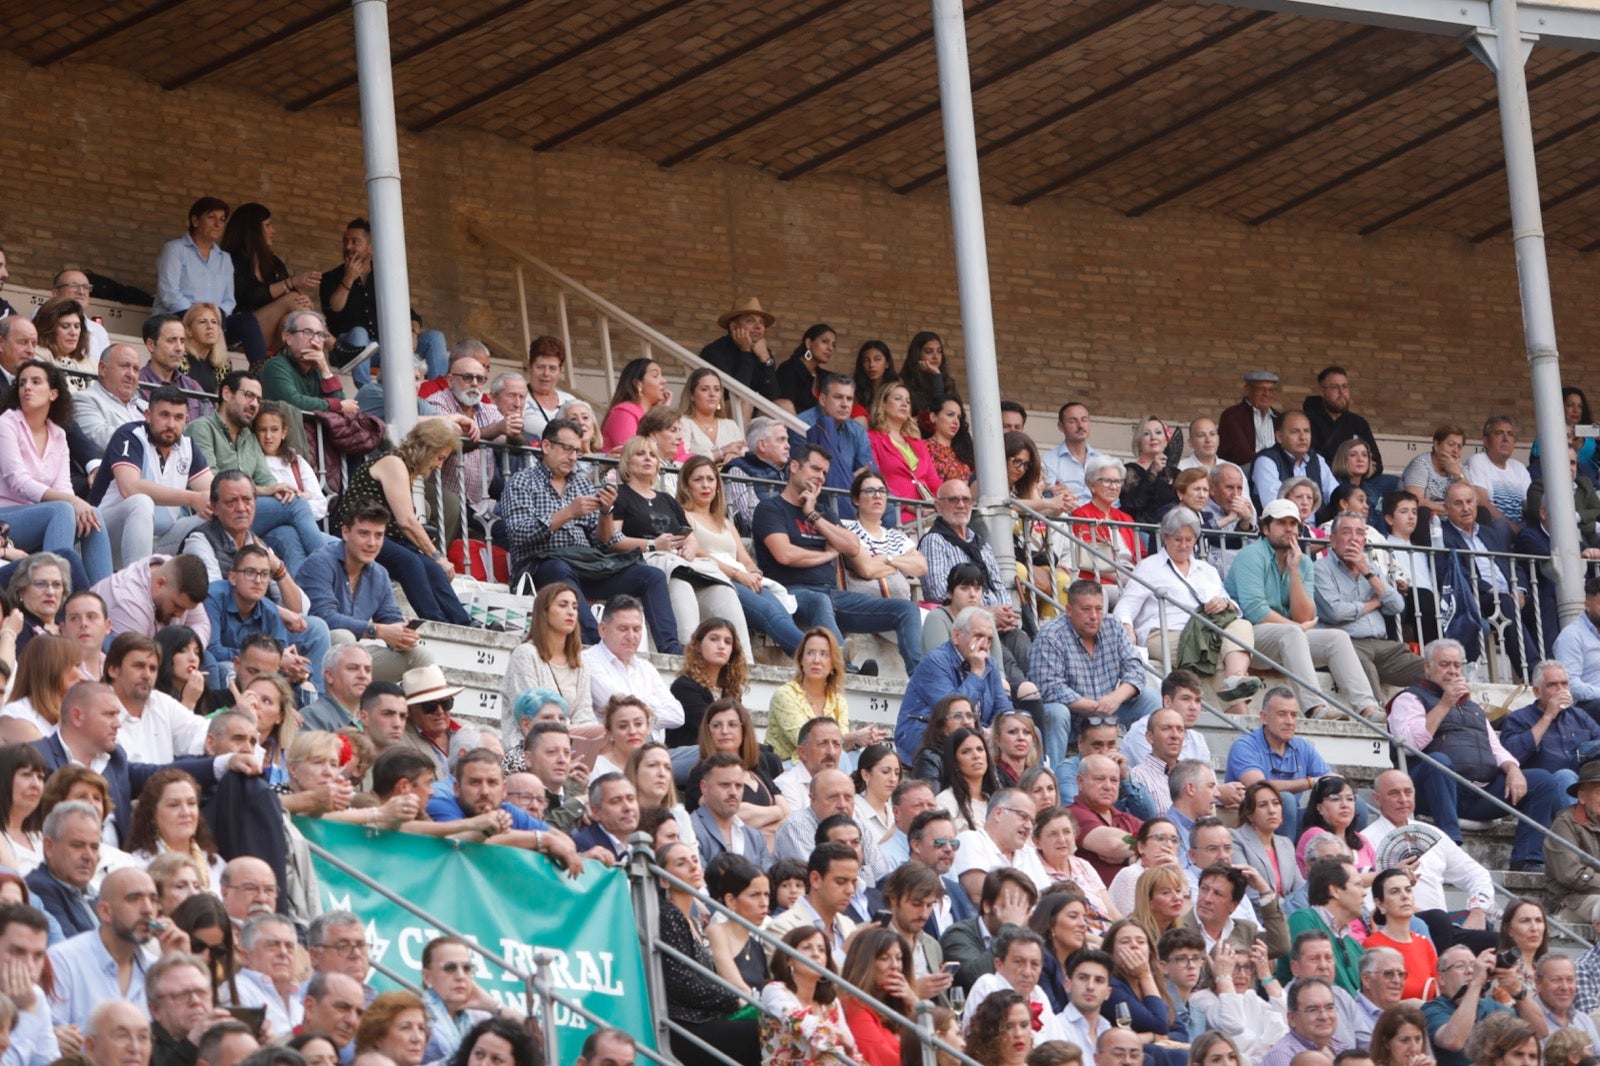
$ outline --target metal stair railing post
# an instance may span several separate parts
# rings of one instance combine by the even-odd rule
[[[788,956],[792,962],[820,972],[816,963],[798,951],[714,900],[704,891],[695,888],[654,863],[650,850],[651,839],[645,834],[637,833],[629,840],[634,852],[629,871],[639,868],[641,880],[658,882],[685,892],[724,920],[740,925],[770,952],[780,952]],[[920,1001],[916,1006],[918,1020],[908,1019],[886,1004],[845,980],[837,973],[825,973],[840,992],[848,995],[890,1018],[903,1030],[923,1041],[924,1063],[933,1062],[935,1053],[944,1052],[962,1066],[982,1066],[974,1060],[931,1033],[932,1002]],[[660,949],[687,965],[700,969],[693,961],[666,945],[656,944]],[[722,980],[718,974],[708,976],[747,999],[751,998]],[[925,1028],[921,1021],[925,1007],[928,1020]],[[846,1062],[851,1061],[835,1051],[834,1057]],[[646,889],[655,896],[654,886]]]
[[[1600,870],[1600,858],[1590,854],[1578,846],[1552,833],[1548,826],[1544,826],[1436,759],[1393,734],[1385,727],[1371,721],[1355,711],[1340,693],[1337,697],[1320,688],[1314,678],[1308,681],[1291,672],[1286,666],[1216,626],[1202,613],[1178,604],[1173,605],[1209,631],[1245,650],[1298,685],[1318,691],[1327,699],[1329,706],[1344,714],[1354,723],[1393,745],[1407,757],[1414,757],[1488,801],[1514,819],[1537,830],[1547,844],[1552,841],[1579,856],[1595,868]],[[1057,531],[1102,562],[1108,562],[1121,578],[1138,582],[1159,597],[1159,591],[1111,557],[1066,529]],[[1012,499],[1012,506],[1052,526],[1055,522],[1033,509],[1025,502]]]
[[[609,321],[615,321],[637,337],[691,370],[711,366],[708,362],[662,333],[551,265],[506,243],[475,220],[468,224],[468,232],[473,238],[517,263],[537,270],[556,286],[560,295],[558,304],[564,341],[568,350],[570,375],[573,361],[566,293],[583,298],[600,316],[602,345],[608,365],[608,387],[615,389],[615,375],[609,371],[610,356]],[[776,419],[788,427],[803,432],[807,427],[792,413],[779,406],[772,400],[719,372],[725,392],[737,396],[762,414]]]
[[[659,1047],[670,1048],[670,1035],[667,1025],[667,1007],[664,980],[656,952],[653,931],[659,929],[659,897],[653,886],[650,873],[653,857],[649,849],[649,838],[640,832],[630,839],[628,874],[638,928],[636,932],[642,950],[649,1007]]]

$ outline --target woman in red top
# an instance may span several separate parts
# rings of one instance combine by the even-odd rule
[[[1086,463],[1085,479],[1091,499],[1069,513],[1074,520],[1073,532],[1076,537],[1099,548],[1098,554],[1081,551],[1079,578],[1097,580],[1107,586],[1117,585],[1118,571],[1105,556],[1113,557],[1117,563],[1131,569],[1144,556],[1143,539],[1131,525],[1133,518],[1116,506],[1124,481],[1124,464],[1108,456],[1095,456]],[[1125,525],[1106,525],[1107,522],[1129,523]],[[1114,605],[1108,598],[1107,608]]]
[[[898,934],[888,928],[871,928],[854,936],[843,966],[842,975],[844,981],[894,1009],[895,1015],[887,1015],[855,998],[843,994],[845,1016],[860,1053],[860,1061],[868,1066],[900,1066],[901,1026],[909,1024],[915,998],[908,977],[912,968],[909,948]]]
[[[1373,922],[1378,930],[1367,937],[1363,945],[1366,952],[1380,946],[1392,949],[1404,958],[1404,989],[1400,998],[1427,1000],[1433,997],[1437,966],[1437,950],[1429,939],[1411,929],[1411,922],[1416,912],[1410,876],[1401,868],[1389,868],[1378,874],[1371,888],[1375,906]],[[1381,970],[1378,979],[1387,980]]]
[[[909,389],[902,383],[896,382],[883,389],[874,403],[868,436],[875,464],[893,496],[917,500],[920,490],[925,490],[927,498],[933,498],[943,481],[921,437],[921,432],[913,415]],[[902,508],[902,522],[912,522],[916,514],[911,508]]]

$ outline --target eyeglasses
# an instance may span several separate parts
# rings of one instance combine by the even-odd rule
[[[1177,844],[1181,842],[1179,837],[1174,834],[1152,834],[1146,837],[1146,842],[1155,843]]]
[[[1124,478],[1119,478],[1104,477],[1095,479],[1095,483],[1102,484],[1109,486],[1121,486],[1124,482]]]
[[[1406,971],[1402,969],[1388,969],[1377,971],[1377,976],[1386,980],[1403,980],[1406,976]]]
[[[210,945],[191,936],[190,941],[191,954],[198,955],[204,954],[215,960],[225,957],[229,951],[225,944]]]
[[[368,953],[369,947],[368,943],[362,940],[354,941],[340,941],[329,944],[317,945],[316,947],[341,955],[348,956],[364,955]]]
[[[1028,463],[1028,457],[1024,455],[1010,456],[1007,463],[1012,466],[1022,467],[1026,467]]]
[[[947,503],[955,507],[967,506],[971,506],[974,499],[970,496],[947,496],[941,498],[938,502]]]
[[[454,697],[448,697],[440,700],[421,703],[415,705],[420,713],[429,714],[447,712],[453,709],[454,703]]]
[[[548,440],[543,443],[545,450],[550,451],[569,453],[577,453],[581,451],[581,446],[574,445],[558,440]]]
[[[488,380],[487,375],[483,374],[470,374],[452,373],[451,376],[468,384],[482,384]]]
[[[45,592],[59,592],[64,590],[65,585],[63,581],[59,580],[36,579],[29,582],[30,587],[36,591]]]
[[[1088,727],[1098,727],[1110,725],[1119,725],[1118,719],[1114,716],[1088,716],[1083,719],[1084,725]]]
[[[236,568],[234,572],[248,579],[258,581],[265,581],[270,579],[271,575],[271,571],[265,569],[250,567],[252,568]]]
[[[290,334],[294,334],[309,338],[319,343],[319,344],[331,338],[331,334],[318,329],[308,328],[300,328],[302,329],[288,330],[284,331]]]
[[[1202,964],[1205,960],[1204,955],[1186,953],[1172,956],[1166,961],[1176,964],[1185,966]]]
[[[440,970],[445,973],[453,975],[459,973],[470,976],[475,972],[474,964],[470,961],[459,962],[449,961],[440,964]]]
[[[1446,973],[1459,969],[1471,969],[1475,963],[1469,961],[1459,961],[1447,964],[1440,964],[1437,968],[1437,973],[1442,974]]]
[[[888,497],[888,490],[883,487],[867,487],[861,489],[858,494],[859,496],[870,497]]]
[[[1000,807],[998,810],[1014,815],[1018,816],[1024,819],[1032,819],[1033,814],[1022,809],[1006,807]]]
[[[169,1000],[182,1000],[190,1002],[203,1002],[208,1001],[213,997],[209,988],[192,988],[189,989],[160,993],[158,998]]]

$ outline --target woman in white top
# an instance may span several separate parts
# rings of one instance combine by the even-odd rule
[[[1153,662],[1165,663],[1168,641],[1174,648],[1190,617],[1185,607],[1212,617],[1239,607],[1226,594],[1220,575],[1211,564],[1195,556],[1202,526],[1198,514],[1180,505],[1167,512],[1158,526],[1161,550],[1141,561],[1135,568],[1112,615],[1125,626],[1134,641],[1147,647]],[[1260,688],[1260,682],[1248,674],[1251,653],[1244,648],[1253,647],[1253,626],[1240,615],[1222,629],[1243,644],[1224,639],[1221,650],[1222,679],[1218,685],[1218,695],[1230,711],[1243,712],[1242,704]],[[1153,590],[1164,592],[1168,601],[1163,620],[1160,602]]]
[[[10,781],[9,789],[0,792],[0,819],[4,823],[5,844],[10,856],[0,853],[0,859],[11,869],[25,876],[43,862],[42,837],[43,814],[41,804],[48,769],[42,754],[31,745],[11,745],[0,749],[0,782]]]
[[[263,406],[253,422],[253,430],[264,455],[269,469],[279,483],[297,487],[299,498],[305,500],[314,517],[320,521],[327,516],[330,500],[323,491],[316,472],[312,466],[287,443],[287,430],[282,410],[275,403]]]
[[[1132,914],[1135,900],[1135,888],[1139,878],[1146,870],[1163,865],[1177,865],[1179,849],[1182,843],[1176,825],[1163,815],[1144,821],[1137,832],[1134,845],[1136,859],[1118,872],[1108,889],[1109,899],[1116,912],[1123,915]]]
[[[850,497],[857,511],[857,519],[843,521],[843,527],[857,536],[866,550],[848,561],[846,581],[849,590],[883,598],[911,600],[910,579],[927,574],[928,563],[913,541],[899,527],[885,527],[883,521],[888,505],[888,487],[882,476],[871,469],[857,475],[852,482]]]
[[[737,423],[723,415],[724,390],[716,370],[703,367],[693,372],[688,379],[683,393],[681,427],[683,434],[683,446],[691,454],[707,456],[719,464],[746,452],[746,441]]]
[[[578,427],[583,449],[586,454],[599,454],[605,451],[602,435],[592,407],[585,401],[574,398],[562,404],[559,414],[561,418],[570,421]],[[580,473],[598,484],[603,474],[599,464],[593,460],[580,459],[575,468],[575,473]]]
[[[680,471],[676,497],[689,524],[694,528],[701,552],[713,560],[731,581],[749,626],[764,633],[780,646],[786,655],[793,657],[804,635],[794,621],[792,601],[782,587],[764,579],[727,515],[723,486],[714,461],[705,455],[696,455],[686,461]]]
[[[1437,595],[1432,552],[1417,549],[1411,540],[1421,516],[1421,507],[1414,494],[1407,492],[1403,494],[1392,494],[1386,498],[1384,516],[1390,530],[1385,542],[1389,548],[1389,568],[1385,576],[1401,594],[1407,603],[1406,615],[1414,615],[1419,629],[1417,636],[1424,644],[1438,638]]]
[[[565,347],[559,339],[549,336],[539,336],[530,343],[527,382],[527,398],[524,408],[524,432],[530,439],[537,440],[550,420],[566,416],[558,414],[563,405],[574,401],[574,397],[556,387],[567,358]]]
[[[594,758],[589,775],[590,781],[610,772],[622,773],[632,755],[649,740],[654,717],[651,711],[635,696],[618,694],[608,700],[603,712],[604,739]]]
[[[0,707],[0,743],[12,744],[29,742],[53,735],[57,730],[62,699],[72,685],[83,680],[81,668],[84,658],[82,648],[70,638],[44,634],[32,638],[25,647],[18,663],[12,694],[19,697]]]
[[[511,712],[518,695],[527,689],[542,688],[553,690],[566,701],[570,726],[593,725],[596,721],[588,672],[581,657],[582,646],[578,620],[578,594],[571,586],[557,582],[542,586],[535,597],[529,631],[523,643],[512,651],[501,687],[502,738],[507,748],[521,745],[523,733]]]
[[[880,743],[867,746],[860,755],[857,767],[852,777],[856,786],[855,817],[864,830],[881,846],[896,830],[891,801],[891,797],[901,778],[901,768],[893,745]]]

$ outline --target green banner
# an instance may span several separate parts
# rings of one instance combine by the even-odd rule
[[[630,887],[624,871],[586,862],[581,878],[572,880],[543,857],[519,848],[450,841],[299,817],[294,822],[305,837],[375,882],[502,957],[523,972],[533,974],[533,951],[543,948],[554,955],[551,973],[555,993],[575,1002],[654,1049],[654,1041]],[[372,960],[420,983],[422,948],[441,932],[349,875],[314,857],[323,908],[352,910],[366,919]],[[479,960],[479,983],[506,1007],[526,1010],[523,983],[498,967]],[[569,1062],[592,1024],[558,1003],[553,1018],[570,1036],[561,1041],[561,1058]],[[391,988],[393,984],[375,970],[371,979],[376,988]]]

